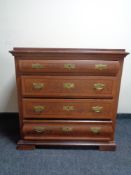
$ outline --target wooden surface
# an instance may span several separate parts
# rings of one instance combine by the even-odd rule
[[[20,60],[18,63],[18,69],[20,73],[30,73],[34,74],[39,73],[58,73],[58,76],[60,72],[61,73],[73,74],[73,75],[78,73],[90,75],[113,75],[117,74],[120,66],[118,61],[109,61],[101,60],[103,61],[97,60],[98,61],[94,60],[40,60],[36,59],[38,60]],[[97,67],[98,64],[102,64],[107,65],[107,68],[100,71]],[[37,65],[41,67],[39,68],[33,67]],[[73,65],[72,66],[74,67],[67,67],[69,66]]]
[[[114,77],[109,77],[101,76],[103,77],[89,76],[53,76],[53,79],[52,76],[21,76],[22,94],[23,96],[32,97],[59,97],[57,98],[61,97],[88,98],[102,98],[106,97],[111,98],[114,96],[115,96],[116,90],[116,78]],[[95,84],[99,84],[98,83],[104,84],[104,86],[102,90],[98,90],[95,88]],[[38,89],[34,87],[34,84],[36,84],[36,86],[40,84],[43,86],[42,88]]]
[[[125,49],[105,49],[89,48],[28,48],[16,47],[11,51],[9,52],[13,54],[14,54],[14,55],[18,53],[24,54],[27,53],[33,54],[36,53],[42,53],[40,54],[47,53],[51,53],[55,54],[57,53],[61,54],[59,53],[65,53],[63,54],[67,53],[71,54],[72,53],[76,53],[80,54],[83,53],[81,54],[85,53],[89,54],[90,53],[95,54],[93,53],[98,54],[107,54],[105,53],[110,54],[120,54],[125,55],[129,53],[125,52]]]
[[[114,109],[114,100],[110,99],[101,99],[103,100],[97,99],[52,99],[40,99],[36,98],[38,99],[24,99],[22,100],[23,106],[23,113],[24,118],[49,118],[54,118],[75,119],[110,119],[114,117],[113,113],[112,112]],[[44,108],[40,111],[35,111],[35,107],[42,107]],[[99,112],[92,109],[96,109],[97,105],[100,110]]]
[[[85,120],[84,122],[80,120],[79,121],[75,121],[57,120],[58,121],[50,120],[48,120],[43,121],[25,121],[23,127],[24,139],[27,140],[60,140],[64,141],[68,140],[73,140],[78,141],[76,140],[82,141],[80,140],[89,141],[111,141],[113,132],[112,123],[110,122],[103,122],[87,121]]]
[[[124,58],[128,53],[123,49],[71,49],[65,48],[61,49],[53,48],[14,48],[11,52],[15,57],[16,75],[18,94],[19,111],[20,129],[21,139],[18,143],[17,148],[26,150],[33,149],[38,145],[54,145],[68,146],[72,145],[91,146],[98,146],[100,150],[115,150],[116,146],[114,139],[115,127],[119,93],[123,62]]]

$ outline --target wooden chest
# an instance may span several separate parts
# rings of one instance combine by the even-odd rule
[[[79,146],[98,146],[100,150],[115,150],[116,146],[114,139],[117,108],[122,68],[124,58],[127,54],[124,49],[77,49],[35,48],[14,48],[11,52],[15,57],[16,75],[18,94],[20,129],[21,138],[17,147],[19,149],[32,149],[38,145]]]

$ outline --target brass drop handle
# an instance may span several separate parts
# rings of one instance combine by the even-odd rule
[[[95,90],[101,91],[102,90],[105,88],[105,84],[101,83],[95,83],[94,86]]]
[[[37,133],[42,133],[46,131],[46,128],[42,126],[37,126],[32,129]]]
[[[101,106],[93,106],[92,109],[92,111],[96,113],[100,113],[103,109],[103,107]]]
[[[65,89],[71,89],[75,87],[75,84],[73,83],[64,83],[63,85]]]
[[[32,63],[32,68],[35,69],[43,69],[44,67],[44,65],[37,63],[33,64]]]
[[[90,130],[93,134],[97,134],[100,133],[101,129],[101,127],[91,127]]]
[[[74,106],[73,106],[65,105],[67,106],[63,106],[63,110],[66,111],[73,111],[74,110]]]
[[[75,64],[71,64],[67,63],[68,64],[64,64],[64,68],[67,69],[75,69]]]
[[[45,108],[44,106],[38,105],[39,106],[34,106],[33,108],[36,113],[43,112]]]
[[[62,131],[65,132],[69,132],[73,131],[73,128],[72,127],[64,126],[63,128],[62,126]]]
[[[37,83],[35,82],[31,85],[33,85],[33,88],[39,90],[44,88],[44,83]]]
[[[102,70],[107,69],[107,65],[105,64],[96,64],[95,67],[95,69],[100,70]]]

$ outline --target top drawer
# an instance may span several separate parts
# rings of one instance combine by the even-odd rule
[[[91,75],[116,75],[119,70],[120,65],[119,62],[120,61],[113,61],[95,60],[39,60],[35,59],[37,60],[19,60],[17,64],[18,71],[21,73],[65,73],[69,74],[72,73],[76,74],[79,73]]]

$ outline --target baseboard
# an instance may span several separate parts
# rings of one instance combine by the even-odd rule
[[[118,113],[117,116],[117,118],[122,119],[126,118],[127,119],[131,119],[131,113]]]
[[[18,118],[19,115],[18,112],[0,112],[0,118],[13,118],[11,117],[15,118]],[[122,119],[127,118],[131,119],[131,113],[118,113],[117,116],[117,118]]]
[[[1,120],[3,118],[18,118],[19,117],[19,113],[17,112],[0,112],[0,116]]]

